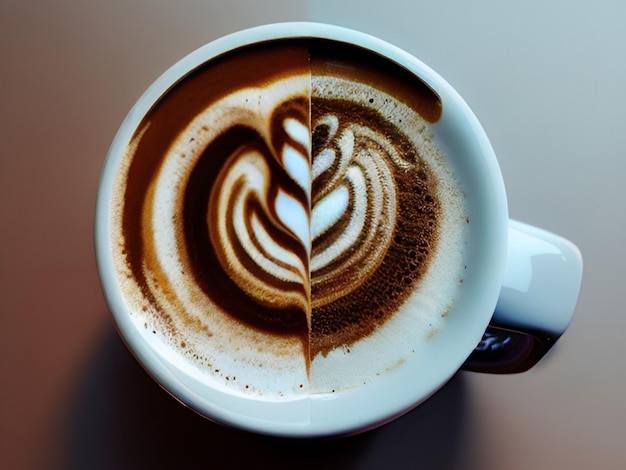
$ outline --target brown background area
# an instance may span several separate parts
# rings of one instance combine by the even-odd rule
[[[626,349],[623,298],[626,259],[625,158],[626,4],[618,0],[501,3],[497,0],[436,2],[394,1],[387,2],[319,0],[305,1],[229,2],[143,0],[84,2],[73,0],[0,0],[0,469],[201,467],[213,460],[218,468],[243,464],[279,468],[297,464],[312,468],[333,461],[345,468],[410,467],[418,461],[426,468],[518,469],[525,468],[622,468],[626,459]],[[99,174],[106,150],[126,113],[145,88],[167,67],[193,49],[223,34],[255,24],[294,19],[313,19],[355,27],[384,37],[413,52],[445,76],[465,97],[483,123],[501,160],[512,216],[565,235],[580,245],[586,260],[585,280],[575,321],[556,348],[540,366],[525,374],[505,377],[460,373],[435,397],[395,423],[362,436],[338,441],[292,443],[229,431],[201,419],[171,400],[141,371],[117,338],[99,288],[92,246],[92,219]]]

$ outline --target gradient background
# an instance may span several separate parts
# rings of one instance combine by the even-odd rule
[[[626,3],[621,0],[429,1],[279,1],[123,0],[90,1],[0,0],[0,468],[139,468],[229,466],[328,468],[331,461],[344,468],[413,467],[475,469],[595,468],[620,469],[626,464],[626,316],[624,312],[626,252],[626,186]],[[307,19],[339,24],[372,33],[404,47],[438,71],[464,96],[483,124],[498,154],[508,189],[511,216],[561,234],[578,244],[586,260],[583,287],[574,323],[541,365],[523,375],[505,376],[460,373],[436,396],[393,424],[358,437],[328,442],[288,442],[225,430],[196,416],[167,396],[141,370],[118,339],[99,288],[92,244],[92,221],[99,174],[108,145],[132,104],[160,73],[188,52],[219,36],[249,26],[278,21]]]

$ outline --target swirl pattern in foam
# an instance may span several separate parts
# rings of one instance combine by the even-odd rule
[[[414,77],[362,51],[304,41],[276,42],[241,50],[217,59],[180,81],[149,113],[128,149],[118,181],[119,189],[112,215],[119,277],[135,322],[156,347],[166,347],[174,361],[182,360],[190,373],[237,391],[275,397],[353,387],[395,366],[416,349],[415,342],[435,333],[454,297],[462,264],[463,202],[452,172],[430,138],[427,103],[441,106],[435,95]]]

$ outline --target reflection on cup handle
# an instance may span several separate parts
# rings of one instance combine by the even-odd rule
[[[581,286],[583,262],[580,252],[574,244],[559,236],[538,228],[511,219],[509,223],[509,244],[503,285],[492,320],[481,341],[463,365],[462,370],[501,374],[524,372],[535,365],[548,351],[567,328],[573,317]]]

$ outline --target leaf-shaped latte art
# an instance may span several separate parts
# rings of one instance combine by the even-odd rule
[[[339,135],[339,118],[335,115],[324,115],[315,125],[314,132],[323,133],[326,137],[324,145],[313,158],[313,175],[325,182],[319,185],[312,213],[312,236],[314,251],[311,261],[312,278],[317,287],[316,296],[312,299],[314,307],[328,303],[359,287],[374,271],[381,262],[387,250],[394,230],[396,207],[396,197],[393,173],[389,166],[390,156],[397,153],[392,143],[383,135],[368,127],[355,123],[343,123]],[[342,289],[337,289],[338,281],[343,286],[350,277],[349,285]],[[354,276],[357,271],[363,275]]]
[[[301,137],[304,132],[308,136],[308,129],[305,123],[289,115],[283,116],[279,114],[272,120],[281,122],[284,139],[272,155],[268,147],[265,152],[256,148],[240,147],[226,162],[220,171],[211,193],[207,222],[211,240],[223,269],[244,293],[254,298],[259,304],[276,309],[297,306],[304,312],[309,312],[309,293],[310,211],[309,142]]]
[[[308,100],[305,77],[289,77],[264,88],[247,88],[227,96],[208,107],[185,128],[169,151],[158,177],[153,184],[154,197],[151,211],[154,263],[149,269],[163,273],[185,312],[201,312],[205,305],[216,303],[228,315],[268,331],[279,331],[299,325],[298,330],[309,324],[310,300],[309,254],[310,250],[310,176],[301,169],[310,169],[308,132]],[[164,213],[182,214],[183,219],[162,217]]]
[[[414,331],[435,331],[457,290],[463,234],[458,221],[465,220],[462,197],[444,158],[432,141],[429,122],[435,122],[441,114],[441,101],[423,82],[380,57],[334,43],[328,50],[321,42],[306,43],[300,40],[288,45],[279,41],[235,51],[183,77],[146,116],[127,149],[111,214],[116,270],[130,309],[139,328],[158,337],[205,372],[242,392],[303,393],[307,384],[317,391],[362,384],[370,374],[370,359],[376,359],[378,371],[394,367],[410,350]],[[360,359],[343,371],[343,350],[352,349]],[[389,338],[401,338],[402,349],[389,348]],[[314,365],[321,368],[315,381],[310,374]],[[246,377],[246,383],[234,384],[234,377]]]

